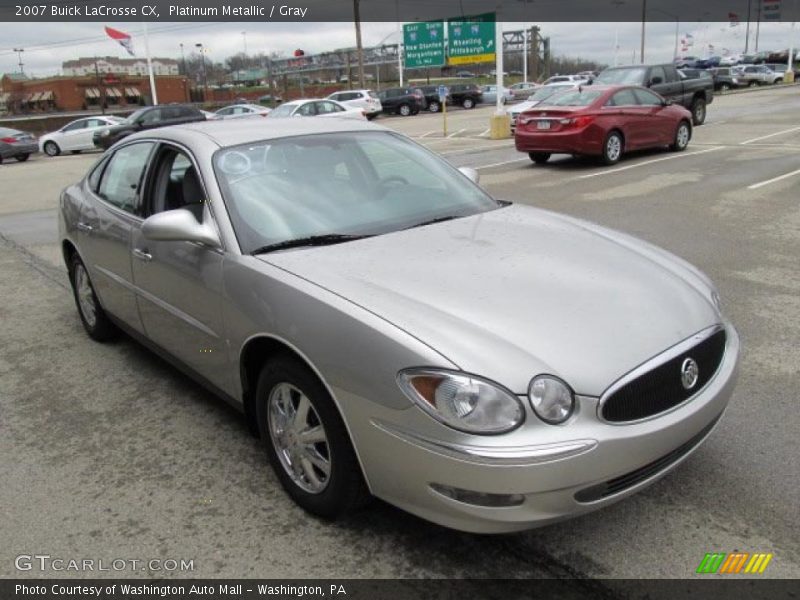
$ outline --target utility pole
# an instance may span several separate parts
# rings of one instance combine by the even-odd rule
[[[185,77],[187,74],[186,62],[184,52],[184,44],[180,43],[181,56],[182,68],[182,73]]]
[[[749,38],[751,15],[751,0],[748,0],[747,11],[747,17],[746,36],[745,41],[744,54],[748,54],[749,44]]]
[[[202,63],[203,70],[204,90],[203,98],[204,102],[208,102],[208,83],[206,66],[205,57],[205,49],[202,43],[196,43],[195,45],[199,50]]]
[[[356,37],[358,67],[359,87],[364,88],[363,52],[362,44],[360,20],[360,0],[353,0],[354,8],[354,18]]]
[[[14,52],[18,54],[18,64],[20,69],[20,73],[24,75],[24,64],[22,60],[22,53],[24,52],[24,48],[14,48],[13,51]]]
[[[646,8],[647,0],[642,0],[642,12],[641,35],[640,62],[642,65],[645,61],[645,49],[646,27]]]
[[[528,82],[528,32],[527,28],[523,24],[523,82]]]

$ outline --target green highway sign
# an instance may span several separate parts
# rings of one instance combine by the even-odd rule
[[[444,39],[444,21],[439,21],[410,23],[403,26],[405,55],[405,67],[410,69],[415,68],[444,66],[445,62]]]
[[[448,65],[455,65],[495,61],[495,51],[496,44],[495,37],[495,13],[487,13],[481,15],[448,21]]]

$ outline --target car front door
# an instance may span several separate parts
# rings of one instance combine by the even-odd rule
[[[662,98],[651,91],[639,88],[633,90],[639,104],[644,121],[642,135],[643,145],[652,146],[671,144],[674,140],[676,129],[674,117],[664,104]]]
[[[90,140],[88,145],[92,148],[91,136],[93,132],[87,130],[88,120],[84,119],[71,123],[61,130],[61,139],[57,141],[59,146],[62,151],[69,151],[79,149],[81,145],[82,137],[88,132]]]
[[[98,118],[92,118],[87,120],[87,125],[79,134],[75,136],[75,146],[71,149],[78,150],[94,149],[93,136],[98,128],[108,126],[107,122]]]
[[[227,390],[231,371],[228,367],[228,355],[223,330],[222,313],[222,268],[224,255],[222,249],[187,241],[156,241],[145,238],[137,225],[132,232],[133,281],[136,287],[137,303],[146,335],[152,341],[218,387]],[[190,211],[198,221],[216,226],[206,200],[207,195],[195,161],[186,150],[165,143],[156,151],[143,202],[145,217],[167,210],[185,209]]]
[[[97,295],[103,308],[137,331],[142,331],[134,289],[131,261],[131,231],[139,228],[141,222],[140,193],[145,171],[155,144],[151,142],[136,142],[121,147],[100,165],[84,183],[84,191],[87,201],[82,208],[78,224],[78,245],[81,257],[89,272]]]

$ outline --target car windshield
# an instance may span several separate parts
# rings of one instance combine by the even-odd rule
[[[386,132],[349,132],[301,136],[262,141],[218,150],[214,157],[214,168],[239,241],[244,251],[250,253],[266,246],[319,236],[359,236],[384,234],[440,219],[466,216],[496,209],[501,205],[436,155],[397,134]]]
[[[130,123],[135,123],[139,118],[142,115],[147,111],[147,108],[142,108],[135,111],[130,115],[126,118],[126,121]]]
[[[274,118],[289,117],[297,106],[296,104],[290,103],[286,103],[276,108],[269,113],[268,117]]]
[[[627,68],[613,69],[603,70],[596,79],[596,83],[609,84],[635,84],[643,81],[646,74],[646,68]]]
[[[564,93],[553,99],[549,104],[553,106],[587,106],[601,96],[603,92],[595,90],[584,90],[576,89]]]

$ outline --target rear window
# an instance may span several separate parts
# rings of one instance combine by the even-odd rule
[[[553,99],[549,104],[553,106],[587,106],[599,98],[603,92],[595,90],[573,90],[564,93]]]

